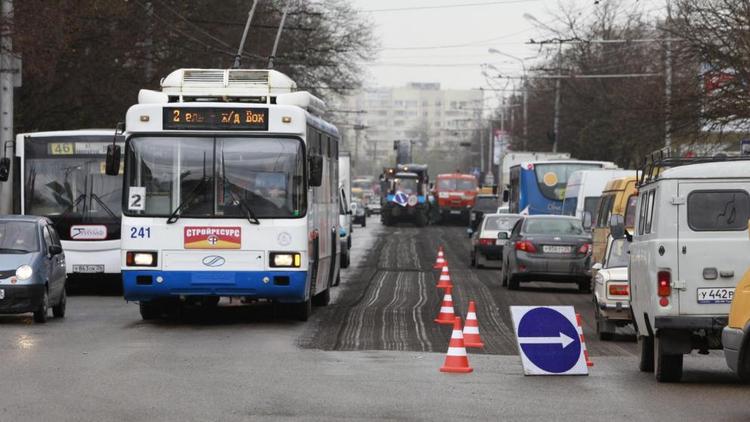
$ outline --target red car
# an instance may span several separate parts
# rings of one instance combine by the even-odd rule
[[[442,219],[446,220],[454,218],[466,222],[468,225],[471,210],[475,203],[478,183],[476,177],[469,174],[452,173],[448,174],[441,174],[437,176],[434,195],[437,201],[438,210]]]

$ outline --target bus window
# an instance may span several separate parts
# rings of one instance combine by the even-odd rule
[[[576,171],[602,168],[600,164],[568,163],[549,163],[545,164],[536,164],[534,168],[539,189],[544,197],[548,199],[562,201],[564,197],[567,181],[570,175]]]

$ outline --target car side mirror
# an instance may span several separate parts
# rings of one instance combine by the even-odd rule
[[[502,199],[502,200],[504,203],[509,201],[509,190],[503,190]]]
[[[508,240],[509,238],[509,234],[506,232],[499,232],[498,235],[498,239],[503,240]]]
[[[602,269],[603,267],[602,263],[596,262],[598,263],[593,264],[592,269],[596,271],[598,271]]]
[[[11,161],[9,157],[3,157],[0,161],[0,182],[6,182],[9,178],[10,173]]]
[[[467,228],[466,231],[468,237],[471,238],[474,232],[475,231],[471,228]]]
[[[119,174],[121,155],[121,147],[115,144],[107,145],[106,159],[105,164],[105,174],[112,176],[116,176]]]
[[[613,214],[610,218],[609,224],[610,226],[610,232],[611,236],[615,239],[620,239],[626,237],[626,232],[624,226],[624,219],[622,215]]]
[[[59,245],[52,245],[48,246],[48,251],[49,255],[53,256],[56,255],[61,254],[63,251],[62,247]]]
[[[592,227],[592,215],[589,211],[585,211],[583,217],[583,219],[582,223],[585,230],[590,231]]]
[[[309,183],[310,187],[320,187],[322,183],[323,163],[323,157],[319,155],[314,155],[309,157],[310,174]]]

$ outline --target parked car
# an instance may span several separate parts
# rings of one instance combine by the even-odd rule
[[[658,382],[676,382],[682,378],[683,356],[695,350],[705,354],[712,349],[722,349],[722,332],[727,323],[731,300],[740,277],[747,267],[750,254],[750,240],[748,236],[748,221],[750,214],[750,161],[721,161],[690,164],[684,159],[657,160],[652,167],[659,168],[669,164],[671,168],[647,172],[638,189],[637,214],[631,247],[629,272],[631,292],[631,304],[641,350],[640,369],[645,372],[654,372]]]
[[[488,261],[496,261],[501,264],[503,246],[504,240],[499,239],[499,233],[503,232],[507,235],[521,216],[516,214],[485,214],[478,230],[475,233],[468,229],[471,234],[472,249],[470,255],[470,259],[472,267],[481,267]]]
[[[50,305],[55,317],[64,317],[66,306],[66,277],[65,258],[59,237],[50,220],[44,217],[26,216],[1,216],[0,221],[0,313],[15,314],[33,312],[35,322],[42,323],[47,321]]]
[[[509,236],[503,232],[498,233],[501,239],[507,239],[504,245],[501,278],[502,285],[512,290],[518,289],[520,282],[533,281],[543,281],[569,283],[577,283],[580,291],[591,292],[590,266],[591,236],[585,231],[579,218],[554,215],[533,215],[523,217],[518,220]]]
[[[366,212],[365,207],[361,201],[353,201],[350,206],[350,209],[352,213],[352,223],[361,225],[362,227],[366,227]]]
[[[596,272],[594,278],[594,292],[593,297],[595,309],[596,330],[600,340],[612,340],[617,326],[623,326],[632,323],[629,301],[629,286],[628,275],[629,253],[629,243],[626,238],[615,239],[610,236],[603,262],[594,264],[593,268]]]
[[[728,316],[728,325],[723,329],[722,336],[722,342],[725,359],[730,369],[738,375],[740,379],[746,382],[750,381],[750,269],[744,275],[735,288],[735,291]]]
[[[469,226],[473,231],[477,231],[478,228],[484,214],[495,213],[497,212],[499,196],[492,194],[478,194],[476,198],[473,208],[471,209]]]

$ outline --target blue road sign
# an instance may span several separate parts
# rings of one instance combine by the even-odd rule
[[[575,324],[575,312],[572,307],[511,307],[519,348],[526,373],[531,375],[542,374],[588,374],[582,352],[582,346],[577,328]]]

